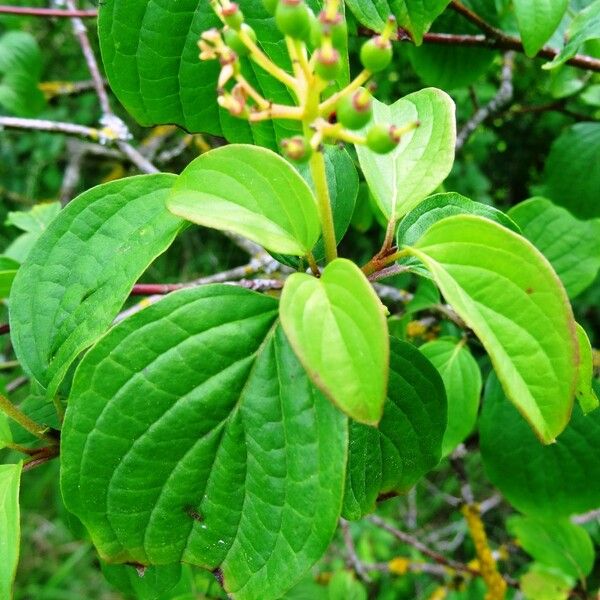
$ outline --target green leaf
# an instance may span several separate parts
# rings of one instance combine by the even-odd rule
[[[409,251],[424,263],[449,303],[479,338],[489,355],[507,394],[544,443],[551,443],[567,424],[573,402],[577,375],[578,355],[573,314],[563,287],[546,260],[532,244],[517,234],[485,218],[471,215],[459,215],[447,218],[434,224]]]
[[[281,297],[280,312],[282,325],[291,344],[311,379],[334,403],[355,420],[369,424],[377,424],[382,415],[387,386],[389,355],[388,331],[383,306],[372,287],[360,269],[348,259],[335,259],[325,268],[320,279],[301,273],[292,274],[286,282]]]
[[[600,123],[594,122],[582,122],[571,126],[564,131],[553,143],[546,161],[544,173],[545,184],[544,195],[555,203],[566,208],[576,217],[580,219],[588,219],[600,217],[600,204],[598,200],[598,189],[600,189]]]
[[[600,402],[592,386],[593,374],[593,354],[591,345],[585,330],[577,323],[576,328],[579,347],[579,356],[580,360],[576,396],[585,415],[599,407]]]
[[[512,516],[507,520],[507,527],[509,532],[516,537],[520,545],[535,561],[548,567],[555,568],[569,577],[582,581],[591,573],[594,563],[594,549],[592,541],[585,529],[572,523],[567,519],[560,519],[544,520],[534,517]]]
[[[379,155],[360,145],[356,147],[362,170],[378,205],[387,217],[394,216],[398,218],[409,212],[437,188],[449,173],[453,163],[456,133],[454,101],[444,92],[434,88],[427,88],[406,96],[389,106],[374,100],[373,108],[374,122],[402,126],[416,121],[420,121],[420,126],[405,135],[397,148],[388,154]]]
[[[22,463],[14,464],[0,465],[0,558],[0,600],[8,600],[12,599],[12,588],[19,556],[20,534],[19,497],[19,491]]]
[[[465,343],[454,340],[442,339],[427,343],[420,347],[421,352],[427,357],[440,373],[445,387],[448,405],[448,423],[444,436],[442,450],[442,455],[447,456],[471,433],[476,424],[482,387],[481,374],[479,367]]]
[[[158,600],[178,584],[182,577],[181,564],[177,563],[169,565],[154,566],[146,568],[141,576],[133,565],[112,565],[101,561],[101,567],[104,577],[116,588],[129,597],[133,597],[137,600]]]
[[[19,116],[29,117],[37,115],[45,106],[45,100],[43,94],[38,87],[42,64],[41,52],[34,37],[28,33],[17,31],[11,31],[0,36],[0,106],[4,106],[7,110]]]
[[[514,0],[517,21],[526,55],[533,58],[550,38],[560,24],[568,6],[568,0]]]
[[[429,197],[408,213],[401,222],[397,232],[397,242],[399,246],[415,244],[434,223],[451,216],[463,214],[471,214],[489,219],[520,234],[520,228],[513,220],[497,209],[479,202],[475,202],[458,193],[450,192],[437,194]]]
[[[354,422],[350,424],[349,455],[343,513],[345,518],[357,520],[375,509],[375,504],[378,496],[406,492],[426,473],[437,465],[442,455],[442,441],[446,427],[447,404],[443,381],[431,362],[411,344],[390,337],[390,379],[384,413],[377,429]]]
[[[534,563],[528,571],[520,577],[520,586],[526,600],[567,600],[569,596],[569,591],[574,587],[575,581],[564,575],[559,571]]]
[[[359,184],[357,170],[352,159],[346,150],[342,148],[327,146],[324,153],[327,180],[333,215],[336,239],[339,243],[346,233],[352,218],[357,197]],[[275,259],[295,269],[300,267],[301,261],[296,256],[273,253]],[[309,186],[314,190],[309,166],[305,164],[296,165],[297,169]],[[318,262],[325,258],[324,244],[321,237],[313,249],[313,254]]]
[[[0,450],[6,447],[6,445],[12,442],[12,434],[8,418],[4,413],[0,411]]]
[[[536,197],[525,201],[511,208],[508,214],[519,226],[524,236],[536,246],[550,262],[563,283],[570,298],[574,298],[594,282],[600,267],[600,219],[589,221],[582,221],[572,216],[566,209],[556,206],[547,199]]]
[[[550,62],[543,65],[543,69],[553,69],[563,64],[578,53],[582,46],[588,41],[600,39],[600,0],[594,2],[578,13],[569,26],[567,33],[567,42],[559,54]]]
[[[55,393],[67,370],[79,353],[96,340],[110,325],[128,296],[132,286],[152,261],[170,245],[183,223],[166,210],[165,201],[175,179],[173,175],[159,174],[133,177],[102,184],[84,193],[70,203],[50,225],[40,237],[16,276],[10,296],[11,337],[17,356],[25,370],[48,391],[49,398]]]
[[[281,157],[270,150],[248,145],[228,145],[203,154],[188,165],[177,179],[168,201],[169,210],[175,214],[200,225],[238,233],[274,252],[304,256],[312,250],[321,232],[319,214],[315,198],[308,185],[291,165]]]
[[[496,378],[492,377],[487,381],[479,427],[481,453],[486,474],[489,479],[515,508],[526,514],[550,518],[567,516],[595,509],[600,505],[600,464],[594,451],[600,444],[600,410],[595,410],[585,417],[578,405],[574,406],[570,423],[554,445],[542,446],[511,404],[507,401]]]
[[[222,571],[226,590],[239,599],[275,599],[295,584],[326,549],[336,529],[342,501],[347,442],[347,421],[310,383],[276,322],[278,305],[274,299],[232,286],[216,285],[179,291],[118,324],[86,354],[76,373],[64,423],[61,452],[61,484],[66,506],[83,521],[102,557],[108,561],[163,565],[181,561]]]
[[[11,258],[4,255],[0,255],[0,299],[4,299],[8,297],[10,293],[10,290],[20,264]]]
[[[328,586],[328,600],[367,600],[367,591],[361,582],[357,581],[353,573],[348,571],[337,571],[332,577]]]
[[[397,17],[400,26],[409,31],[417,47],[422,44],[424,34],[428,31],[434,21],[444,10],[451,0],[391,0],[395,16]]]
[[[55,217],[60,213],[61,207],[60,202],[44,202],[36,205],[28,211],[9,212],[6,219],[6,224],[21,229],[24,233],[12,242],[4,252],[5,255],[21,263],[24,261],[39,237],[44,232]]]

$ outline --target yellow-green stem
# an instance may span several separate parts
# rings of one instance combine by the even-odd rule
[[[37,438],[54,442],[55,440],[46,433],[47,428],[35,422],[17,408],[4,396],[0,394],[0,410],[6,414],[11,419],[28,431]]]

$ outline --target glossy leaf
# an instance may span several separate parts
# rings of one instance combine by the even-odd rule
[[[221,568],[227,592],[239,599],[275,599],[296,583],[325,550],[335,530],[340,513],[347,442],[346,420],[309,382],[277,323],[277,303],[273,298],[231,286],[213,285],[177,292],[118,324],[85,356],[76,373],[62,434],[61,488],[68,509],[82,519],[102,557],[110,561],[160,565],[183,561],[210,569]]]
[[[292,274],[286,282],[281,298],[280,311],[282,325],[291,344],[311,379],[334,403],[355,420],[369,424],[377,424],[382,415],[387,386],[389,355],[388,331],[383,306],[364,274],[354,263],[345,259],[335,259],[324,269],[320,279],[301,273]]]
[[[405,135],[396,149],[386,155],[379,155],[360,145],[356,147],[361,167],[373,195],[384,215],[400,217],[409,212],[437,188],[449,173],[453,163],[456,134],[455,109],[452,99],[443,91],[433,88],[426,88],[402,98],[390,106],[374,100],[374,122],[400,126],[419,121],[420,126]]]
[[[397,232],[397,242],[399,246],[415,244],[433,224],[445,218],[456,215],[465,214],[475,215],[489,219],[520,234],[520,228],[513,220],[497,209],[479,202],[475,202],[458,193],[450,192],[437,194],[429,197],[408,213],[401,222]]]
[[[549,260],[571,298],[575,297],[594,282],[600,267],[600,219],[589,221],[582,221],[574,217],[565,209],[555,205],[549,200],[537,197],[525,201],[511,208],[508,214],[519,226],[524,236],[536,246]]]
[[[568,4],[568,0],[513,0],[519,29],[525,52],[530,57],[534,57],[550,38],[559,25],[566,11]]]
[[[581,325],[577,324],[577,335],[579,347],[579,354],[580,360],[576,396],[579,402],[582,411],[586,414],[599,407],[600,402],[593,388],[592,384],[594,367],[593,364],[593,356],[591,344],[585,331]]]
[[[456,340],[442,339],[427,343],[420,347],[420,351],[427,357],[440,373],[445,387],[448,405],[448,423],[444,436],[442,451],[443,456],[450,454],[472,431],[476,424],[482,385],[480,368],[466,345]]]
[[[594,547],[589,535],[582,527],[572,523],[567,519],[542,520],[534,517],[512,516],[507,523],[508,531],[517,538],[519,544],[535,561],[546,566],[557,569],[566,575],[575,579],[584,580],[586,576],[590,574],[594,564]]]
[[[545,177],[544,195],[557,204],[566,208],[576,217],[580,219],[589,219],[600,217],[600,204],[598,200],[598,189],[600,189],[600,123],[594,122],[582,122],[567,128],[553,143],[545,165],[544,177]]]
[[[343,514],[345,518],[356,520],[373,511],[378,496],[407,492],[420,478],[437,465],[442,455],[442,442],[447,421],[447,405],[444,385],[439,374],[431,363],[411,344],[390,337],[390,378],[384,412],[378,428],[374,428],[354,422],[350,424],[349,456]]]
[[[107,580],[127,597],[132,597],[138,600],[157,600],[164,599],[166,594],[177,585],[181,578],[181,564],[177,563],[169,565],[153,566],[145,569],[142,578],[133,565],[113,565],[101,562],[102,573]]]
[[[489,355],[507,394],[543,442],[551,443],[567,424],[573,403],[577,376],[578,354],[574,318],[563,287],[546,260],[527,240],[490,220],[474,215],[457,215],[435,223],[410,250],[427,267],[448,302],[480,339]]]
[[[201,225],[240,234],[274,252],[303,256],[312,250],[320,234],[320,222],[316,200],[308,185],[290,164],[280,156],[269,150],[253,146],[231,144],[203,154],[186,167],[175,183],[168,201],[169,210],[176,215]]]
[[[574,406],[570,422],[555,444],[542,446],[522,419],[513,405],[507,401],[496,378],[492,377],[487,381],[479,428],[481,453],[486,475],[513,506],[525,514],[550,518],[567,516],[592,510],[600,506],[600,464],[594,451],[600,444],[600,410],[595,410],[585,417],[578,405]]]
[[[583,45],[588,41],[600,39],[600,0],[595,1],[578,13],[569,26],[567,33],[567,42],[558,55],[550,62],[545,64],[543,68],[548,69],[552,69],[560,66],[578,53]]]
[[[341,241],[346,233],[352,219],[357,198],[359,182],[357,170],[352,159],[346,150],[338,147],[326,146],[324,154],[327,180],[331,203],[337,242]],[[279,261],[295,269],[299,268],[301,260],[296,256],[273,253],[274,257]],[[324,245],[321,237],[312,250],[316,260],[321,261],[325,256]],[[309,186],[313,187],[309,166],[305,164],[301,164],[296,167]]]
[[[0,558],[0,599],[5,600],[12,598],[12,588],[19,555],[20,533],[19,489],[22,464],[12,464],[0,465]]]
[[[176,177],[160,174],[132,177],[100,185],[82,194],[70,203],[42,234],[17,274],[10,296],[11,337],[18,358],[26,371],[53,395],[71,364],[79,354],[107,329],[127,298],[133,285],[152,261],[168,247],[182,226],[182,222],[167,211],[164,203]]]

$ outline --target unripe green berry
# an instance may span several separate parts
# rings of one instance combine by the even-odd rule
[[[360,51],[360,59],[364,68],[374,73],[384,70],[391,62],[393,54],[391,42],[378,35],[364,43]]]
[[[400,140],[400,137],[397,132],[395,126],[386,126],[378,124],[374,124],[369,130],[366,137],[366,143],[369,149],[378,154],[387,154],[396,148]]]
[[[222,14],[224,22],[231,28],[235,30],[239,30],[242,25],[244,21],[244,16],[241,10],[237,4],[232,2],[227,6],[222,9]]]
[[[249,54],[249,50],[240,38],[239,33],[231,28],[227,28],[224,32],[224,39],[227,46],[233,50],[240,57],[246,56]],[[240,30],[246,33],[250,37],[252,41],[256,42],[256,34],[252,27],[244,23]]]
[[[310,11],[304,0],[279,0],[275,13],[276,25],[283,34],[295,39],[305,39],[309,36],[311,24]]]
[[[281,145],[282,152],[284,156],[293,161],[301,163],[307,162],[312,153],[312,149],[308,141],[303,136],[296,136],[282,140]]]
[[[262,0],[265,8],[270,15],[275,15],[276,10],[279,3],[279,0]]]
[[[316,54],[315,71],[318,76],[325,81],[331,81],[336,79],[340,73],[342,64],[339,52],[332,48],[326,50],[322,49],[318,50]]]
[[[348,129],[353,130],[361,129],[368,124],[372,117],[372,101],[371,94],[366,90],[359,90],[353,94],[345,96],[340,100],[337,106],[337,121]]]
[[[347,25],[343,15],[338,13],[334,19],[329,19],[323,10],[316,20],[311,30],[311,41],[315,47],[320,46],[324,35],[330,36],[333,47],[339,50],[345,48],[347,40]]]

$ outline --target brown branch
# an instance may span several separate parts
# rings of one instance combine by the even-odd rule
[[[80,18],[96,18],[98,15],[98,11],[94,10],[72,10],[41,8],[27,7],[9,6],[0,6],[0,14],[18,15],[38,17],[49,18],[71,18],[75,17]]]
[[[349,562],[360,579],[366,583],[370,583],[371,579],[368,574],[362,562],[358,556],[354,543],[350,529],[350,523],[346,520],[342,518],[340,521],[340,525],[346,548],[347,549]]]

